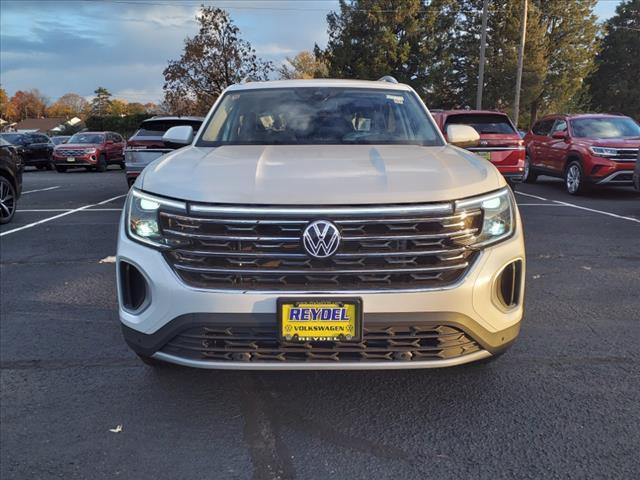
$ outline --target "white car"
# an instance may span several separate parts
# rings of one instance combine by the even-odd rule
[[[119,314],[127,344],[148,364],[168,362],[193,367],[231,369],[385,369],[446,367],[499,356],[517,337],[523,313],[525,254],[521,221],[512,193],[494,165],[470,152],[446,143],[424,104],[411,88],[385,76],[381,81],[311,80],[252,82],[228,87],[215,103],[195,138],[190,126],[173,127],[164,135],[167,142],[189,145],[163,157],[146,168],[129,193],[120,226],[117,259]],[[478,133],[466,125],[453,125],[447,132],[450,143],[468,147],[478,141]]]

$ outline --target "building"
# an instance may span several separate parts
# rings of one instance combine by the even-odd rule
[[[56,134],[61,132],[67,128],[71,127],[78,128],[83,121],[77,117],[67,120],[63,117],[53,117],[51,118],[32,118],[23,120],[12,126],[12,130],[22,133],[35,133]]]

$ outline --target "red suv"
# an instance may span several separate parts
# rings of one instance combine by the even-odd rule
[[[521,181],[524,169],[524,143],[519,133],[507,115],[501,112],[495,111],[451,110],[446,111],[432,110],[431,112],[438,126],[446,138],[448,126],[454,124],[464,124],[472,127],[480,134],[480,141],[479,145],[467,149],[492,162],[502,174],[511,186]]]
[[[124,151],[126,144],[122,136],[114,132],[82,132],[72,136],[67,143],[56,146],[53,151],[53,161],[58,172],[65,172],[67,168],[82,167],[100,172],[104,172],[109,164],[117,164],[123,169],[125,168],[124,157]]]
[[[585,193],[593,185],[631,186],[634,167],[640,147],[640,126],[632,118],[620,115],[600,114],[581,114],[577,115],[557,114],[548,116],[536,122],[525,137],[526,152],[525,169],[523,180],[530,183],[535,181],[538,175],[543,174],[564,178],[565,187],[568,193],[574,195]]]

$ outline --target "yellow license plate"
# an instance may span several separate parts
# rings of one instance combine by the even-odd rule
[[[357,298],[347,299],[278,299],[279,335],[282,340],[293,342],[324,341],[359,341],[361,337],[362,314],[361,299]]]
[[[491,152],[476,152],[479,156],[489,161],[491,160]]]
[[[77,160],[73,157],[67,157],[67,162],[74,162]]]

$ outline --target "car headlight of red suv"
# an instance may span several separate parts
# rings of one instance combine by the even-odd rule
[[[617,155],[618,154],[617,149],[604,147],[590,147],[590,150],[593,155],[606,158],[609,157],[613,157]]]

